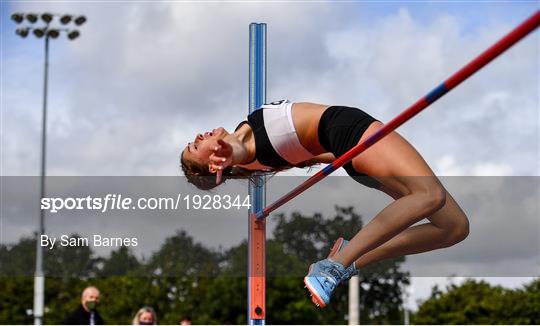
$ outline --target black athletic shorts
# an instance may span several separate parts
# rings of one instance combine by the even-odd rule
[[[318,131],[319,142],[325,150],[332,153],[337,158],[358,144],[359,140],[370,125],[377,120],[365,112],[357,108],[341,106],[331,106],[323,113],[319,122]],[[351,161],[343,166],[347,173],[356,181],[368,187],[378,189],[381,185],[377,180],[364,174],[357,172],[353,167]]]

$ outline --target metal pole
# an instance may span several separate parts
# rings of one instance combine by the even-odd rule
[[[34,325],[40,325],[43,323],[44,306],[44,284],[45,282],[43,270],[43,249],[40,244],[40,236],[45,233],[44,221],[45,215],[45,211],[40,209],[39,226],[36,242],[36,265],[34,285],[34,305],[33,309],[34,315]],[[42,120],[42,133],[41,156],[41,167],[40,190],[40,203],[45,194],[46,157],[47,111],[48,74],[49,36],[45,34],[45,48],[44,71],[43,105]]]
[[[389,122],[376,132],[341,156],[304,182],[262,210],[256,213],[257,218],[262,218],[267,216],[272,212],[300,194],[339,168],[370,147],[440,98],[486,65],[501,54],[538,27],[540,23],[540,11],[536,11],[534,14],[505,36],[445,81]]]
[[[408,300],[408,295],[406,286],[404,286],[403,289],[403,301],[402,305],[403,309],[403,325],[409,325],[410,323],[409,319]]]
[[[412,294],[412,285],[410,284],[408,285],[404,285],[403,288],[403,303],[404,321],[403,325],[410,325],[410,311],[409,300]]]
[[[404,325],[410,325],[410,315],[409,310],[406,306],[404,309]]]
[[[349,281],[349,297],[348,314],[349,318],[348,323],[350,325],[359,325],[359,276],[355,274]]]
[[[266,230],[265,219],[257,219],[255,213],[263,209],[265,205],[265,179],[264,175],[255,176],[255,180],[249,182],[249,194],[252,201],[248,218],[249,222],[248,245],[248,324],[253,325],[264,325],[266,316],[265,297],[266,284],[265,281],[265,250]],[[266,101],[266,24],[262,23],[250,23],[249,29],[249,113],[260,108]]]

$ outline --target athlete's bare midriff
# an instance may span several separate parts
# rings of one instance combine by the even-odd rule
[[[318,135],[318,128],[320,119],[325,110],[331,106],[304,102],[299,103],[294,103],[292,107],[292,117],[294,126],[299,140],[303,147],[305,148],[314,155],[318,155],[326,152],[319,142]]]

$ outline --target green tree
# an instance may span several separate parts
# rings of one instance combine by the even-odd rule
[[[525,285],[521,288],[508,292],[504,299],[503,308],[500,312],[501,319],[506,321],[510,324],[527,324],[529,325],[540,324],[540,278],[537,278],[530,283]]]
[[[77,308],[80,303],[81,295],[82,290],[89,284],[85,279],[72,277],[71,278],[59,277],[47,277],[45,283],[45,309],[44,322],[48,324],[62,324],[66,315],[76,308]]]
[[[423,303],[413,317],[413,321],[418,324],[540,324],[540,278],[519,289],[506,289],[500,286],[493,286],[486,282],[469,279],[459,285],[454,284],[447,286],[446,291],[441,291],[435,287],[432,291],[431,297]]]
[[[60,277],[65,280],[72,278],[80,278],[85,279],[91,277],[96,276],[96,263],[100,260],[94,256],[94,253],[90,246],[62,246],[57,243],[53,250],[44,249],[44,271],[46,276]],[[79,234],[71,234],[68,238],[75,239],[80,238]]]
[[[33,317],[27,313],[27,309],[32,309],[33,299],[33,277],[27,276],[21,276],[12,275],[8,276],[0,276],[0,324],[33,324]]]
[[[225,323],[244,324],[247,319],[247,242],[223,252],[206,248],[182,230],[164,240],[163,245],[145,261],[140,261],[126,248],[116,249],[107,258],[96,257],[91,248],[72,247],[58,248],[45,256],[46,278],[45,322],[52,324],[62,323],[65,316],[79,305],[81,292],[87,285],[96,285],[101,291],[101,303],[99,310],[107,323],[129,324],[137,310],[144,305],[152,306],[156,310],[160,323],[177,324],[181,316],[190,315],[196,324],[221,324]],[[362,225],[360,217],[350,208],[336,207],[336,216],[330,219],[320,215],[310,216],[295,213],[290,216],[278,216],[278,225],[267,241],[267,322],[273,324],[342,324],[347,311],[347,286],[341,286],[336,291],[331,305],[323,310],[316,308],[310,301],[302,281],[309,264],[326,256],[333,241],[339,236],[351,237]],[[17,244],[0,246],[0,324],[20,324],[33,322],[25,311],[32,308],[35,238],[22,238]],[[406,274],[399,270],[400,260],[393,260],[362,270],[363,279],[362,283],[364,299],[364,322],[399,322],[396,312],[400,303],[400,285],[406,282]]]
[[[33,276],[35,268],[35,255],[36,241],[35,237],[22,237],[17,244],[0,244],[0,275],[7,276]]]
[[[211,320],[207,313],[204,300],[206,292],[219,272],[221,256],[218,252],[208,249],[196,242],[184,231],[179,231],[174,236],[167,238],[159,250],[151,256],[144,268],[147,275],[156,289],[158,297],[153,305],[160,314],[162,323],[179,324],[180,315],[192,315],[194,323],[204,323]]]
[[[102,277],[109,276],[128,275],[132,275],[143,274],[139,272],[142,266],[142,265],[134,255],[129,247],[120,247],[119,249],[112,251],[108,259],[104,259],[98,260],[97,265],[98,270],[97,274]]]

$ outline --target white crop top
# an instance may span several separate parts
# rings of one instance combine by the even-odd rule
[[[298,138],[294,125],[292,117],[292,109],[293,103],[287,100],[283,100],[260,106],[263,112],[264,125],[271,144],[274,149],[283,159],[292,164],[296,164],[314,157],[308,150],[303,147]]]

